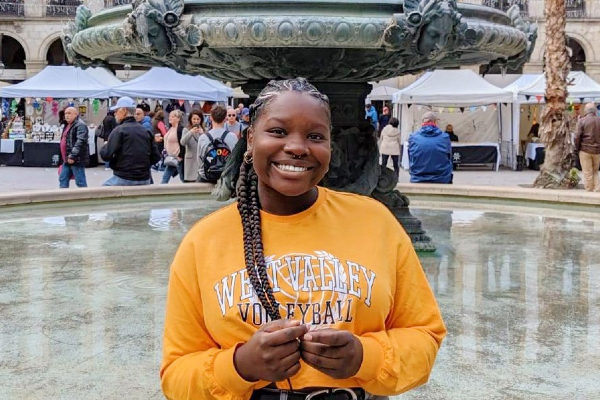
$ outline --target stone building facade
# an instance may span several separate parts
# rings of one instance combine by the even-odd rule
[[[128,3],[132,0],[0,0],[0,32],[2,36],[1,57],[4,68],[0,76],[0,80],[13,82],[22,80],[32,76],[49,64],[60,65],[66,62],[60,41],[60,32],[65,22],[73,17],[78,4],[86,4],[94,13],[104,8]],[[600,0],[567,0],[567,33],[572,54],[573,70],[583,70],[596,80],[600,82]],[[524,15],[535,21],[539,27],[538,40],[530,62],[525,65],[522,71],[508,71],[514,73],[541,73],[543,65],[543,50],[545,21],[543,16],[544,0],[458,0],[465,2],[485,5],[504,10],[514,3],[519,4]],[[396,86],[401,87],[414,80],[414,77],[403,77],[394,81]],[[477,65],[472,68],[477,70]]]

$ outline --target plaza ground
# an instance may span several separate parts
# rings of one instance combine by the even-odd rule
[[[0,193],[13,193],[32,190],[58,189],[58,176],[56,168],[36,168],[0,166]],[[455,185],[486,186],[510,186],[515,187],[531,185],[539,173],[538,171],[528,170],[521,171],[503,170],[496,171],[466,170],[460,170],[454,172],[454,181]],[[105,170],[103,166],[86,169],[86,176],[89,187],[98,187],[113,174],[111,170]],[[410,178],[407,171],[401,169],[399,183],[408,183]],[[153,179],[156,185],[162,180],[162,172],[153,171]],[[169,185],[184,185],[177,177],[171,179]],[[76,188],[75,184],[71,181],[71,189]]]

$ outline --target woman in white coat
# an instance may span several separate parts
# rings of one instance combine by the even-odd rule
[[[392,117],[389,121],[388,125],[385,126],[381,133],[380,153],[382,158],[382,166],[384,169],[387,165],[389,157],[391,156],[394,170],[397,176],[399,173],[399,157],[401,153],[400,142],[400,133],[398,129],[399,122],[397,118]]]
[[[204,125],[204,120],[202,111],[198,110],[193,110],[188,117],[188,127],[184,129],[180,144],[185,146],[184,171],[184,182],[195,182],[198,176],[198,157],[197,152],[199,136],[205,132]]]

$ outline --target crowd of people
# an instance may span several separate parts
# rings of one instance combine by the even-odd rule
[[[165,111],[161,109],[152,113],[147,103],[138,104],[130,97],[121,97],[111,109],[98,128],[95,134],[104,141],[99,154],[105,162],[105,169],[113,171],[113,176],[103,183],[103,186],[131,186],[154,184],[151,169],[163,172],[161,183],[166,184],[172,178],[179,177],[181,182],[205,182],[216,183],[223,169],[227,159],[249,122],[249,111],[241,102],[236,109],[219,104],[212,105],[209,115],[205,116],[203,111],[199,109],[192,110],[185,121],[183,112],[178,109],[171,110],[166,118]],[[63,162],[60,168],[59,181],[61,188],[68,188],[72,177],[78,187],[86,187],[85,167],[89,160],[88,148],[89,132],[87,126],[79,117],[77,109],[71,107],[65,110],[65,124],[61,141],[61,150]]]

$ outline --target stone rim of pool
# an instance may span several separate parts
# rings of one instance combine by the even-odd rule
[[[562,209],[571,207],[582,208],[587,211],[600,211],[600,194],[573,190],[546,190],[518,187],[477,186],[457,185],[421,184],[400,184],[396,187],[401,193],[409,195],[412,200],[440,201],[445,203],[462,202],[468,201],[472,203],[498,203],[510,206],[512,202],[515,205],[536,207],[543,206],[552,208],[557,206]],[[197,183],[191,183],[184,185],[159,185],[132,187],[101,187],[66,190],[62,189],[37,191],[28,191],[6,194],[0,194],[0,205],[3,209],[36,204],[62,203],[66,205],[71,202],[86,200],[92,200],[142,198],[148,199],[166,196],[192,196],[196,195],[205,196],[210,195],[213,188],[211,184]]]

